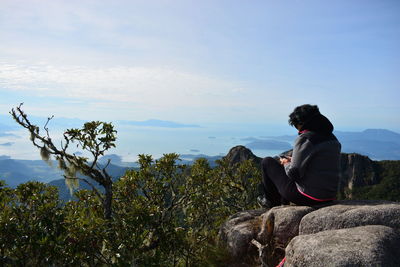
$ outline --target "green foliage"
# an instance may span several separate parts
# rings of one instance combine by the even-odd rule
[[[81,145],[82,149],[89,151],[95,156],[103,155],[105,151],[115,146],[116,136],[117,131],[116,131],[111,123],[107,123],[98,121],[94,121],[90,122],[86,122],[81,130],[76,128],[72,129],[68,129],[65,133],[66,138],[73,142],[76,141]]]
[[[400,166],[399,161],[378,161],[380,171],[379,174],[381,180],[379,184],[357,188],[353,189],[352,193],[353,199],[378,199],[394,201],[400,201]]]
[[[260,179],[257,168],[249,162],[235,168],[228,168],[227,162],[220,161],[218,167],[211,169],[206,159],[198,159],[192,167],[176,164],[179,155],[173,154],[167,154],[160,159],[155,161],[148,155],[139,155],[140,170],[130,170],[120,181],[115,184],[115,218],[114,223],[121,224],[115,229],[124,229],[115,233],[121,237],[115,240],[123,240],[122,244],[115,244],[114,247],[137,249],[136,263],[142,266],[158,266],[162,263],[166,266],[198,266],[208,262],[207,266],[212,266],[211,261],[220,258],[224,255],[218,247],[215,240],[220,224],[230,215],[238,211],[254,206],[255,202],[254,190],[256,186],[254,182]],[[231,172],[228,176],[220,174],[227,169]],[[227,196],[231,192],[236,198]],[[252,203],[242,201],[251,199]],[[249,191],[243,191],[246,185]],[[134,239],[134,245],[128,245]]]
[[[49,187],[42,183],[34,182],[27,182],[29,183],[19,185],[16,189],[12,189],[2,186],[0,190],[0,258],[2,265],[8,263],[9,265],[28,266],[45,266],[54,263],[58,263],[60,258],[62,258],[63,237],[62,224],[64,220],[64,215],[58,199],[57,191],[55,187]]]
[[[77,200],[61,205],[55,188],[34,182],[22,184],[17,189],[11,189],[0,184],[0,253],[1,265],[68,266],[128,266],[134,264],[138,266],[220,266],[228,261],[226,251],[218,246],[216,238],[221,223],[234,213],[245,209],[254,208],[256,183],[261,179],[258,168],[250,161],[232,167],[224,160],[219,161],[216,168],[211,168],[205,159],[198,159],[193,166],[180,165],[178,154],[167,154],[155,161],[150,155],[139,155],[140,169],[128,171],[122,178],[113,185],[113,195],[114,211],[111,219],[104,219],[102,199],[94,191],[82,190],[75,193]]]

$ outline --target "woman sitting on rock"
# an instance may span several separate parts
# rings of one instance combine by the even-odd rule
[[[295,142],[291,156],[281,155],[280,160],[270,157],[263,158],[262,165],[263,181],[262,188],[265,197],[258,197],[259,204],[266,208],[269,208],[290,202],[299,205],[305,205],[310,206],[327,203],[335,199],[337,194],[340,172],[340,161],[341,145],[333,133],[333,126],[329,120],[319,112],[318,106],[306,104],[295,108],[293,112],[289,115],[289,124],[295,127],[298,131],[299,135]]]

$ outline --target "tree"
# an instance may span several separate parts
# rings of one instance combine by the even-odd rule
[[[97,266],[108,265],[125,266],[129,265],[142,266],[222,266],[229,261],[226,251],[220,248],[217,241],[218,228],[227,217],[239,211],[255,208],[256,185],[261,178],[259,167],[249,160],[232,166],[227,158],[216,162],[216,167],[212,168],[206,159],[199,159],[191,166],[178,164],[179,155],[172,153],[155,160],[149,155],[139,155],[139,168],[127,171],[124,176],[114,183],[106,170],[107,165],[102,167],[97,164],[99,157],[110,148],[115,146],[115,131],[111,124],[96,121],[85,123],[81,129],[70,129],[65,131],[60,147],[57,147],[51,138],[47,126],[52,117],[48,119],[44,127],[44,134],[40,134],[40,129],[29,121],[27,115],[22,111],[21,105],[10,112],[15,120],[30,132],[32,143],[38,148],[43,159],[49,162],[50,158],[54,157],[65,172],[66,181],[76,181],[83,180],[91,186],[93,190],[82,190],[75,192],[75,200],[62,205],[54,198],[47,197],[45,201],[37,201],[38,195],[51,190],[39,184],[21,186],[18,192],[0,186],[0,207],[8,207],[1,212],[0,229],[0,257],[4,258],[4,262],[14,262],[22,251],[14,249],[15,245],[23,245],[28,255],[34,255],[31,261],[27,258],[22,264],[39,263],[74,266]],[[14,227],[24,227],[24,220],[17,220],[20,215],[19,203],[26,203],[27,208],[22,210],[25,217],[31,209],[38,215],[28,222],[36,232],[28,242],[14,235]],[[91,161],[67,151],[74,142],[83,150],[89,152],[92,157]],[[105,195],[92,185],[93,180],[104,188]],[[47,246],[59,254],[40,253]],[[60,227],[49,228],[42,234],[41,229],[42,224]],[[34,246],[35,242],[43,242],[44,246]],[[14,240],[11,247],[5,240]],[[77,173],[85,174],[84,178],[77,177]],[[23,193],[19,199],[19,191]]]
[[[129,170],[126,174],[113,184],[113,217],[109,220],[104,218],[101,201],[93,190],[80,190],[75,193],[76,200],[61,204],[57,196],[57,190],[53,187],[37,182],[22,184],[16,189],[7,188],[0,180],[0,265],[11,266],[19,265],[24,266],[152,266],[230,266],[230,258],[226,250],[218,246],[217,235],[220,225],[229,216],[239,211],[255,208],[255,182],[260,179],[259,170],[253,162],[248,161],[232,166],[225,160],[218,161],[216,168],[211,168],[206,159],[199,159],[191,166],[178,164],[179,159],[177,154],[166,154],[161,158],[154,161],[150,155],[139,155],[140,168]]]
[[[58,162],[58,167],[64,171],[67,184],[74,184],[78,181],[82,181],[90,185],[93,190],[103,203],[104,214],[104,218],[110,219],[112,215],[113,182],[111,176],[107,173],[106,169],[111,160],[103,167],[98,164],[99,157],[104,155],[107,150],[115,146],[116,135],[116,131],[111,123],[95,121],[85,123],[81,129],[67,129],[63,135],[64,142],[58,148],[52,140],[49,133],[48,124],[54,116],[48,118],[46,123],[43,128],[46,134],[41,135],[39,127],[31,123],[26,113],[21,109],[22,103],[17,107],[9,112],[17,123],[29,131],[32,143],[40,150],[40,156],[48,163],[53,156]],[[71,143],[76,143],[76,146],[88,152],[92,157],[91,162],[87,157],[79,156],[74,153],[70,153],[67,151]],[[104,195],[94,186],[91,180],[97,182],[104,190]],[[77,177],[78,172],[85,177]]]

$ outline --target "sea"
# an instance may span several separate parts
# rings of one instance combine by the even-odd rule
[[[119,155],[124,162],[136,162],[139,154],[152,155],[154,159],[158,158],[167,153],[177,153],[181,155],[190,155],[225,156],[232,147],[239,145],[245,145],[252,139],[263,139],[278,136],[296,134],[295,130],[289,126],[247,123],[238,124],[232,123],[211,123],[209,124],[203,124],[196,127],[182,127],[178,128],[158,127],[127,125],[115,125],[117,132],[116,148],[111,149],[106,153]],[[41,159],[37,148],[33,146],[29,139],[29,135],[25,129],[19,129],[14,131],[8,132],[12,135],[1,137],[0,143],[9,145],[0,146],[0,156],[8,156],[15,159],[25,159],[32,160]],[[63,144],[62,136],[63,132],[66,128],[61,127],[50,129],[50,135],[54,143],[59,145]],[[251,150],[254,154],[260,157],[273,156],[283,152],[279,150]],[[71,144],[69,150],[70,153],[75,153],[78,155],[89,155],[82,152],[76,144]]]

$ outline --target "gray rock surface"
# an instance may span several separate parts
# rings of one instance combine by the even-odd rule
[[[256,238],[257,234],[260,232],[261,220],[260,215],[266,212],[264,210],[251,210],[247,211],[240,212],[230,217],[221,227],[219,233],[220,242],[224,244],[233,258],[239,259],[247,255],[251,256],[257,254],[257,249],[250,243],[252,239]]]
[[[365,201],[348,200],[336,202],[330,206],[315,208],[303,206],[285,206],[275,207],[269,210],[256,210],[241,212],[232,216],[222,226],[220,230],[220,240],[225,243],[234,261],[241,264],[250,264],[240,266],[253,266],[257,255],[259,258],[258,262],[264,262],[269,266],[275,266],[286,254],[287,260],[286,266],[400,266],[400,203],[384,201]],[[263,249],[258,249],[251,243],[253,239],[257,240]]]
[[[262,215],[263,220],[262,221],[261,231],[257,239],[263,243],[268,243],[268,233],[266,225],[269,223],[273,225],[273,237],[278,244],[285,247],[291,239],[299,234],[299,228],[300,222],[305,215],[315,210],[311,207],[303,206],[282,206],[278,207],[274,207],[267,212]]]
[[[352,228],[325,231],[314,234],[296,236],[289,244],[286,249],[286,258],[285,267],[295,266],[299,267],[304,266],[310,267],[315,266],[338,266],[342,267],[359,266],[400,266],[400,237],[399,232],[390,227],[378,225],[371,225]]]
[[[348,228],[367,225],[384,225],[400,230],[400,204],[395,202],[381,201],[364,201],[349,200],[345,201],[341,201],[334,205],[319,209],[304,216],[300,224],[299,231],[299,235],[315,233],[326,230]]]

